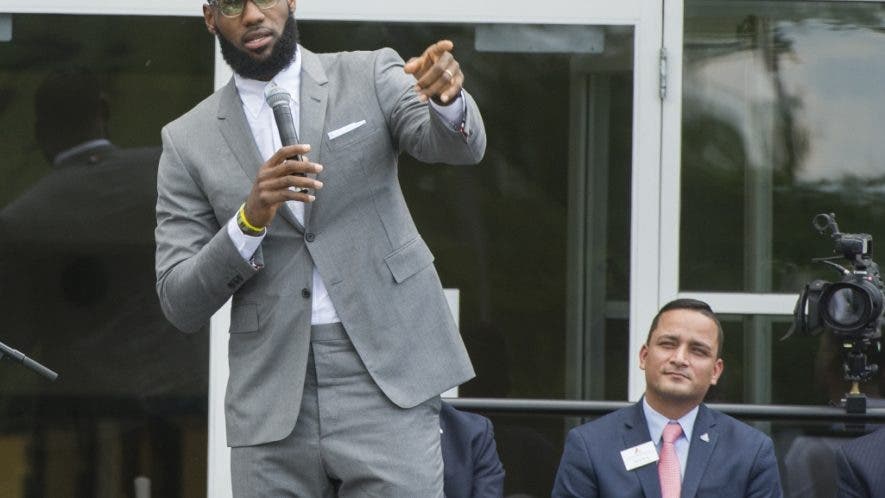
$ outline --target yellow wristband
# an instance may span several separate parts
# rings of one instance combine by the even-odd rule
[[[264,231],[264,227],[257,227],[249,222],[245,215],[245,203],[243,203],[239,209],[237,216],[238,224],[243,230],[247,232],[251,232],[255,234],[260,234]]]

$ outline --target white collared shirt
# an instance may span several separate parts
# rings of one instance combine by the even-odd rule
[[[688,453],[694,424],[700,407],[696,406],[682,417],[675,421],[681,426],[683,433],[676,441],[674,445],[680,465],[680,475],[684,479]],[[661,449],[663,429],[671,420],[654,410],[648,403],[645,397],[643,397],[643,409],[651,439],[654,442],[659,454]]]
[[[245,78],[235,73],[234,79],[248,123],[263,161],[267,161],[282,145],[278,129],[272,110],[266,102],[264,90],[271,83]],[[335,323],[340,321],[321,276],[317,269],[313,266],[312,283],[312,303],[311,324]],[[299,103],[300,93],[301,51],[298,47],[293,63],[275,76],[272,80],[276,85],[288,91],[291,97],[290,106],[296,131],[300,128],[300,108]],[[246,260],[250,260],[263,240],[264,235],[256,237],[247,236],[238,228],[235,215],[228,224],[228,232],[242,257]],[[304,225],[304,204],[296,201],[287,201],[286,205],[300,223]]]
[[[247,120],[263,160],[267,161],[282,145],[272,109],[266,103],[264,92],[269,82],[247,79],[235,73],[234,79]],[[292,98],[290,105],[295,128],[300,134],[300,107],[299,103],[302,61],[301,50],[299,46],[292,64],[276,75],[271,81],[289,92]],[[314,266],[312,280],[312,308],[311,321],[312,325],[341,322],[339,318],[320,274]],[[245,260],[250,261],[265,235],[255,237],[244,235],[237,225],[236,215],[227,223],[227,231],[239,253]],[[462,96],[454,105],[439,106],[431,100],[431,107],[449,122],[454,124],[463,122],[467,110]],[[286,201],[287,206],[298,220],[304,225],[304,204],[296,201]]]

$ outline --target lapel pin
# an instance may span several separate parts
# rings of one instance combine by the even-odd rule
[[[705,442],[709,442],[710,440],[709,434],[707,433],[705,433],[700,436],[700,439]]]

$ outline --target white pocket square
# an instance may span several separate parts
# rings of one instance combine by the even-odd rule
[[[331,131],[327,134],[329,139],[331,140],[350,132],[366,124],[366,120],[362,120],[360,121],[351,123],[340,128]]]

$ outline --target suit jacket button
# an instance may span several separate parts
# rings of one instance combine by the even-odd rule
[[[309,299],[311,296],[312,295],[310,290],[306,288],[303,288],[301,292],[302,297],[306,299]]]
[[[306,233],[305,238],[307,241],[308,242],[313,242],[315,239],[315,234],[311,232],[307,232],[309,233]]]

